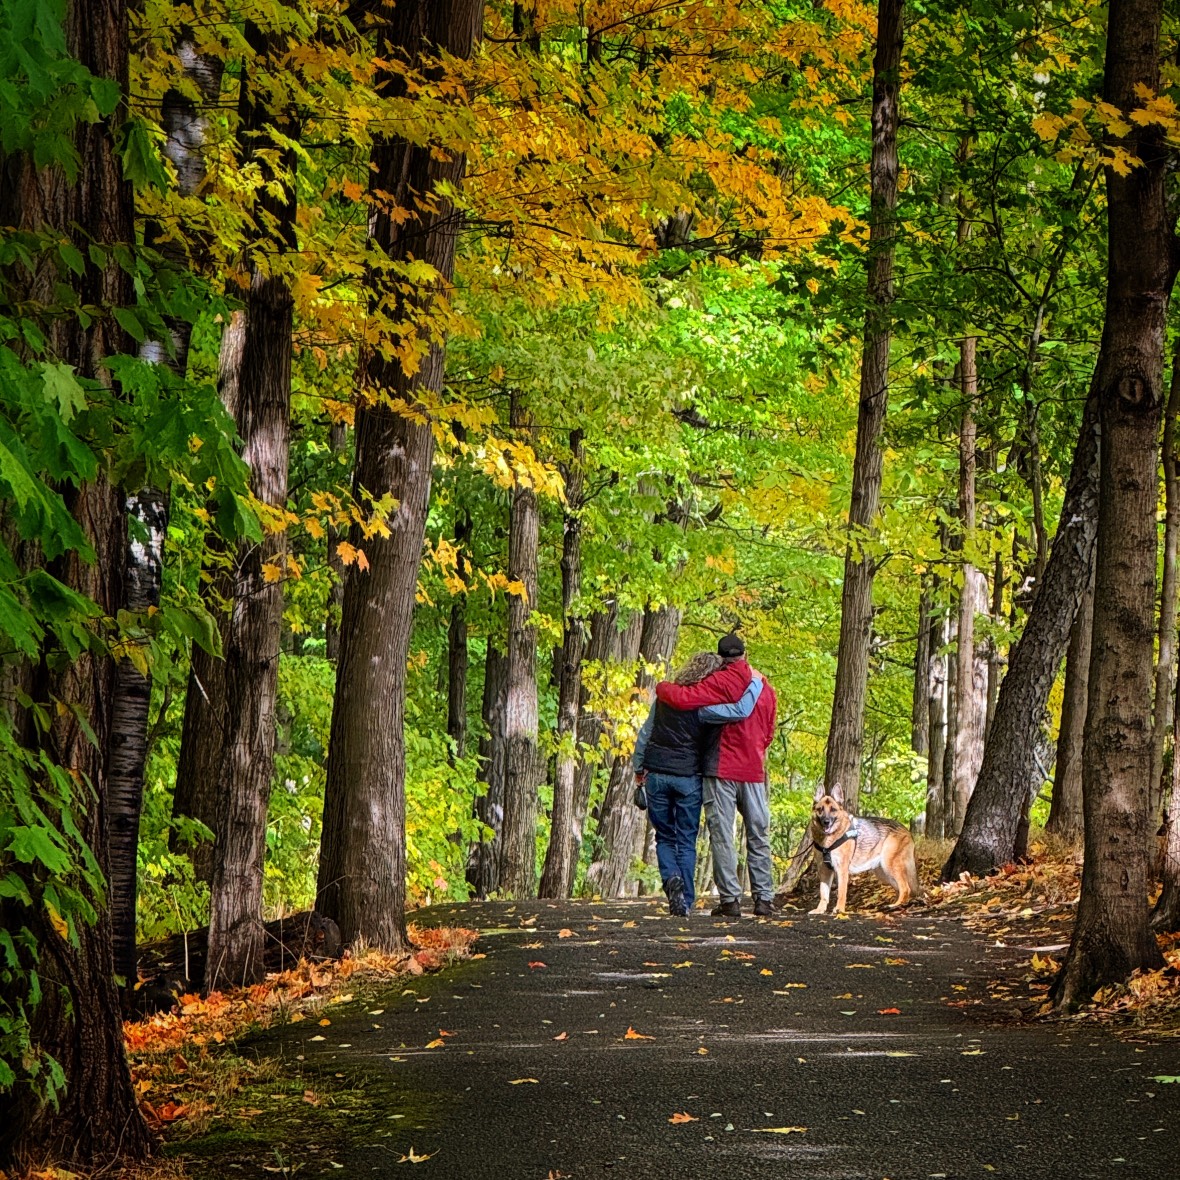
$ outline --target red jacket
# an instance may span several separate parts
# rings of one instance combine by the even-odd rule
[[[742,721],[722,725],[715,766],[704,767],[704,775],[742,782],[764,782],[766,777],[765,756],[774,735],[777,701],[773,688],[766,680],[752,715]],[[690,687],[663,681],[656,686],[657,698],[672,707],[683,710],[736,702],[743,694],[750,678],[749,667],[745,660],[737,660]]]

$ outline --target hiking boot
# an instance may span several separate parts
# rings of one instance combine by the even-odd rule
[[[718,917],[737,918],[741,918],[741,909],[740,902],[736,901],[731,901],[727,902],[722,902],[711,911],[711,916]]]
[[[683,881],[681,877],[677,876],[668,880],[665,885],[665,889],[669,902],[669,913],[673,916],[687,916],[689,912]]]
[[[759,898],[755,900],[754,911],[754,917],[772,917],[776,913],[772,900]]]

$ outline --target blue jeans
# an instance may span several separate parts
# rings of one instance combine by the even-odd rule
[[[697,841],[702,805],[702,780],[700,776],[686,777],[649,772],[645,783],[649,818],[655,832],[656,852],[661,878],[665,885],[672,878],[678,876],[683,880],[686,902],[691,907],[695,900],[694,882],[697,856]]]

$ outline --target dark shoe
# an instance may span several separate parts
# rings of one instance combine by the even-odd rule
[[[683,881],[681,877],[677,876],[668,880],[665,885],[665,889],[669,902],[669,913],[673,916],[687,916],[689,912]]]
[[[741,907],[739,901],[733,901],[721,903],[711,911],[711,916],[718,917],[737,918],[741,918]]]
[[[755,900],[754,909],[754,917],[772,917],[775,913],[775,909],[772,901],[760,898]]]

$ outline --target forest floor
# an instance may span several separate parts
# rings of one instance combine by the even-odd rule
[[[1180,1043],[1165,1025],[1119,1016],[1117,997],[1103,1018],[1045,1019],[1039,1015],[1052,954],[1061,950],[1060,904],[1049,904],[1034,878],[1004,882],[907,912],[815,917],[788,908],[775,920],[670,919],[659,901],[467,904],[418,912],[417,923],[478,928],[477,955],[440,972],[401,981],[390,993],[336,1005],[327,1026],[312,1020],[277,1025],[234,1046],[258,1073],[236,1096],[242,1107],[190,1139],[178,1123],[170,1150],[191,1177],[398,1176],[414,1164],[415,1175],[452,1178],[711,1177],[917,1178],[1020,1177],[1174,1177],[1180,1093]]]

